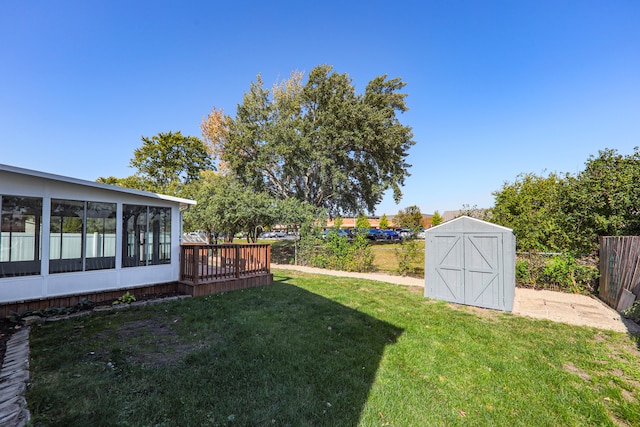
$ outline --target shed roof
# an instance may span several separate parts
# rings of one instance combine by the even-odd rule
[[[448,221],[425,231],[428,233],[447,232],[505,232],[513,233],[512,229],[467,216],[462,216],[455,219]]]
[[[4,171],[12,173],[35,177],[49,180],[95,188],[122,193],[175,202],[183,206],[191,205],[195,205],[197,201],[172,196],[149,192],[90,181],[33,170],[2,164],[0,164],[0,171]]]

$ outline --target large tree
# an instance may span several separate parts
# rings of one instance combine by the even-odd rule
[[[192,197],[197,201],[197,205],[192,207],[184,214],[185,228],[191,230],[204,230],[209,241],[217,241],[219,235],[224,235],[224,240],[232,242],[236,233],[245,232],[249,238],[255,242],[258,228],[272,225],[278,220],[279,212],[277,201],[264,192],[255,192],[245,187],[232,176],[223,175],[210,171],[206,171],[201,174],[201,179],[193,182],[186,188],[184,194]]]
[[[138,175],[132,175],[127,177],[122,178],[118,178],[113,176],[103,177],[99,177],[96,182],[128,188],[136,189],[144,191],[156,192],[158,190],[151,181],[142,177]]]
[[[431,219],[431,226],[435,227],[443,223],[444,219],[437,209],[433,215]]]
[[[389,227],[389,222],[388,218],[386,214],[383,214],[381,218],[380,217],[379,225],[380,229],[388,229]]]
[[[245,94],[233,120],[221,114],[215,108],[202,125],[205,140],[212,146],[211,153],[226,166],[244,183],[257,190],[265,190],[277,198],[293,197],[325,210],[331,215],[360,212],[365,209],[372,213],[386,190],[392,189],[396,202],[400,200],[402,187],[410,165],[405,162],[409,147],[413,145],[411,128],[400,123],[397,114],[407,111],[404,94],[400,92],[406,84],[399,78],[387,79],[386,75],[377,77],[369,82],[363,94],[357,94],[349,75],[334,73],[331,66],[321,65],[310,71],[307,83],[303,83],[303,74],[294,71],[289,79],[276,84],[271,90],[265,88],[260,74]]]
[[[185,186],[200,177],[200,172],[213,169],[212,159],[205,145],[199,138],[191,136],[183,136],[180,131],[174,133],[170,131],[150,137],[142,137],[142,146],[136,149],[133,157],[130,161],[130,166],[136,168],[135,174],[124,178],[117,178],[113,176],[97,178],[97,182],[159,193],[174,195],[179,195]]]
[[[394,224],[398,227],[405,228],[409,228],[415,231],[422,226],[422,214],[419,207],[415,205],[408,207],[404,209],[400,209],[394,218]]]
[[[180,131],[174,133],[170,131],[150,137],[142,137],[143,145],[134,151],[134,155],[129,164],[137,170],[137,175],[152,183],[158,192],[163,192],[171,194],[175,194],[179,192],[181,186],[199,178],[200,171],[213,169],[211,158],[203,142],[199,138],[191,136],[183,136]]]

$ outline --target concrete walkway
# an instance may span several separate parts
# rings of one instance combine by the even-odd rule
[[[582,326],[586,326],[619,332],[640,333],[640,325],[623,318],[620,314],[595,297],[543,290],[516,288],[513,311],[514,315],[525,316]],[[407,286],[424,287],[424,279],[398,276],[376,273],[359,273],[329,270],[317,268],[282,264],[271,264],[272,269],[293,270],[309,273],[365,279]]]

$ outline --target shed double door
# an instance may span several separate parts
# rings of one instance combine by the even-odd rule
[[[449,235],[437,235],[432,237],[433,241],[429,242],[428,248],[435,250],[432,260],[435,264],[429,279],[432,296],[452,302],[483,307],[505,310],[504,275],[500,273],[503,266],[502,253],[503,239],[502,234],[462,233],[453,233]]]

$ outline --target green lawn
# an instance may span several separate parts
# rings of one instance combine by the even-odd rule
[[[637,339],[623,334],[518,317],[498,312],[451,305],[422,298],[421,290],[361,280],[308,275],[295,272],[276,272],[276,282],[271,286],[102,313],[34,327],[31,334],[31,383],[27,397],[34,425],[61,426],[426,426],[640,426],[640,358]]]
[[[392,274],[397,274],[398,266],[398,259],[396,253],[402,247],[400,243],[382,243],[372,245],[371,249],[374,255],[374,266],[377,271]],[[412,265],[414,272],[413,276],[420,277],[424,277],[424,250],[425,244],[424,240],[417,240],[418,253],[418,257]]]

